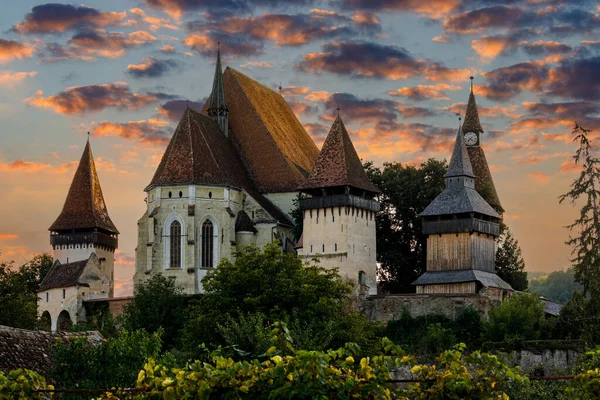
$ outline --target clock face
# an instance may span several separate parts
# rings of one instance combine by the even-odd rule
[[[464,135],[465,143],[470,146],[476,145],[478,141],[478,137],[476,133],[472,132],[469,132]]]

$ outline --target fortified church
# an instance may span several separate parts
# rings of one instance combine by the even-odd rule
[[[367,312],[380,318],[389,296],[377,296],[376,233],[375,213],[380,209],[376,198],[380,192],[369,180],[341,118],[337,116],[320,151],[281,95],[229,66],[223,71],[218,53],[212,91],[202,111],[186,108],[146,192],[146,210],[138,222],[138,240],[134,286],[158,273],[174,277],[187,294],[203,293],[202,278],[224,258],[232,259],[236,250],[245,245],[261,246],[277,241],[285,252],[296,253],[304,259],[318,259],[321,266],[338,269],[342,277],[355,283],[356,293],[374,301]],[[393,304],[394,309],[425,301],[429,312],[434,311],[436,298],[479,306],[487,302],[480,299],[499,300],[513,289],[495,274],[494,261],[497,237],[503,212],[481,144],[481,128],[472,86],[464,122],[459,128],[446,179],[446,188],[422,213],[424,234],[428,235],[426,272],[414,282],[418,294],[404,296]],[[56,263],[39,288],[39,311],[54,331],[65,324],[86,320],[84,302],[113,299],[114,286],[114,253],[118,246],[118,231],[108,215],[88,140],[62,211],[49,230]],[[303,235],[296,243],[293,239],[294,223],[290,215],[300,194],[299,206],[303,213]],[[479,193],[485,193],[488,203]]]

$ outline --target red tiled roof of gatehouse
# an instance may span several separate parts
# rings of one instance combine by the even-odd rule
[[[298,189],[316,189],[330,187],[348,186],[365,190],[374,193],[380,193],[379,189],[370,181],[357,154],[341,118],[338,116],[334,122],[320,152],[313,170],[308,179],[299,185]]]
[[[89,140],[86,145],[73,179],[62,210],[59,216],[49,228],[50,231],[85,229],[97,228],[102,229],[115,234],[119,233],[108,213],[97,174]]]

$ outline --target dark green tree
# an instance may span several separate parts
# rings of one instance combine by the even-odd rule
[[[498,342],[506,340],[535,340],[540,339],[541,333],[546,331],[547,324],[545,319],[544,306],[538,295],[526,293],[514,293],[511,297],[504,300],[501,305],[491,310],[488,314],[489,319],[485,324],[485,338],[490,341]]]
[[[17,268],[13,262],[5,263],[0,263],[0,325],[4,325],[26,329],[35,329],[37,325],[37,305],[38,297],[37,290],[42,280],[52,265],[52,257],[48,254],[41,254],[35,256],[32,260]]]
[[[528,291],[538,294],[558,303],[564,304],[572,298],[574,293],[582,291],[582,285],[575,282],[574,276],[575,272],[573,268],[570,268],[565,271],[561,270],[553,272],[540,278],[529,280]]]
[[[516,291],[524,291],[528,288],[527,272],[524,271],[525,265],[518,242],[513,236],[509,229],[506,226],[499,238],[499,247],[496,255],[495,262],[496,272],[498,276],[511,285]]]
[[[401,292],[411,292],[415,290],[411,284],[425,269],[426,238],[422,234],[422,222],[418,216],[426,207],[445,187],[444,175],[447,170],[447,162],[429,159],[418,167],[396,163],[386,163],[382,168],[378,168],[369,162],[364,165],[370,179],[382,192],[378,199],[381,203],[381,211],[376,215],[377,229],[377,260],[381,266],[379,277],[383,290],[394,293]]]
[[[185,318],[185,308],[186,300],[183,296],[183,289],[176,284],[174,277],[166,277],[161,274],[156,274],[146,281],[137,285],[135,289],[135,295],[131,302],[125,307],[123,315],[123,327],[129,331],[135,331],[143,329],[150,333],[158,332],[160,328],[164,330],[163,341],[165,348],[172,348],[176,342],[179,331],[183,326]]]

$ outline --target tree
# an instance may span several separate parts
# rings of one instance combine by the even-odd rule
[[[164,329],[163,342],[166,348],[172,348],[176,343],[179,331],[183,325],[185,317],[185,305],[186,301],[183,295],[183,289],[175,284],[175,277],[166,277],[161,274],[155,274],[148,280],[137,285],[135,289],[135,295],[131,302],[125,307],[123,315],[123,327],[131,332],[143,329],[150,333],[158,332],[160,329]]]
[[[411,283],[425,271],[425,263],[426,239],[422,234],[422,222],[418,216],[434,198],[441,193],[445,187],[444,175],[447,170],[447,162],[430,159],[418,167],[396,163],[385,163],[382,169],[375,167],[370,161],[365,164],[366,171],[370,179],[382,192],[378,199],[381,204],[381,211],[376,215],[377,229],[377,260],[381,266],[379,279],[383,290],[390,292],[411,292],[415,290]]]
[[[52,257],[48,254],[41,254],[35,256],[32,260],[24,264],[18,268],[15,267],[14,262],[4,263],[0,263],[0,325],[3,325],[26,329],[35,329],[37,324],[37,305],[38,297],[37,290],[41,282],[46,274],[52,266]]]
[[[191,303],[182,337],[182,350],[195,351],[202,342],[214,348],[219,345],[234,345],[245,352],[254,354],[265,350],[265,329],[278,321],[285,321],[292,330],[295,341],[314,348],[325,348],[331,343],[346,342],[348,332],[356,333],[352,340],[358,342],[370,340],[374,334],[374,324],[366,321],[366,317],[345,311],[351,286],[344,282],[336,270],[325,269],[314,264],[305,263],[294,255],[283,253],[274,242],[261,249],[256,247],[247,247],[236,253],[234,263],[224,258],[217,268],[209,272],[202,282],[205,293],[201,298]]]
[[[525,293],[514,293],[512,296],[506,299],[497,307],[489,311],[488,315],[489,319],[485,325],[485,336],[487,340],[498,342],[508,340],[536,340],[540,338],[541,333],[547,325],[545,319],[544,306],[538,295]]]
[[[574,278],[575,272],[573,268],[570,268],[565,271],[561,270],[553,272],[543,277],[536,279],[529,280],[528,291],[538,294],[558,303],[564,304],[572,298],[574,293],[582,290],[582,285],[576,283]]]
[[[521,249],[517,241],[506,226],[499,238],[499,247],[496,254],[495,265],[497,275],[512,286],[516,291],[523,291],[527,289],[528,285],[527,274],[524,270],[525,264],[521,254]]]

